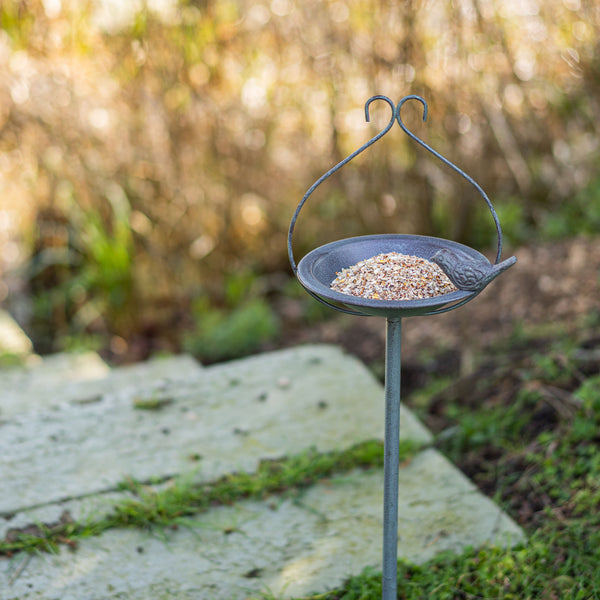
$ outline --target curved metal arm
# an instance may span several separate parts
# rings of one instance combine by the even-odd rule
[[[292,237],[296,222],[300,212],[305,203],[318,186],[342,167],[378,140],[391,129],[397,117],[397,109],[394,104],[387,96],[377,95],[370,98],[365,104],[365,118],[368,123],[370,119],[369,107],[374,100],[384,100],[390,107],[392,111],[391,119],[384,129],[366,143],[343,160],[327,172],[312,185],[305,194],[298,206],[292,218],[288,233],[288,256],[295,275],[297,271],[297,266],[294,259],[292,245]]]
[[[408,129],[403,122],[401,116],[401,109],[405,102],[412,99],[419,101],[423,106],[423,121],[425,122],[427,118],[428,106],[426,101],[418,95],[410,95],[403,98],[398,104],[396,111],[396,116],[398,123],[405,133],[437,158],[456,172],[476,188],[486,203],[492,215],[496,228],[498,244],[495,264],[499,263],[502,252],[502,233],[501,228],[497,214],[490,200],[479,184],[463,171],[431,147]]]
[[[369,106],[376,100],[383,100],[390,106],[392,113],[390,121],[381,131],[362,146],[340,162],[318,179],[307,191],[298,205],[290,223],[287,240],[289,260],[295,276],[298,270],[293,254],[292,242],[293,234],[299,214],[307,200],[317,187],[346,164],[373,144],[390,130],[395,120],[407,135],[448,166],[476,188],[488,206],[495,223],[498,241],[497,255],[495,265],[499,263],[502,251],[502,232],[497,214],[490,200],[481,187],[471,177],[432,148],[407,128],[404,124],[401,117],[401,109],[405,102],[412,99],[419,101],[423,106],[423,122],[427,119],[428,106],[425,100],[419,96],[411,95],[404,97],[396,106],[387,96],[377,95],[370,98],[365,104],[365,121],[370,122]],[[355,315],[362,315],[371,314],[348,308],[344,308],[327,301],[310,290],[305,288],[308,293],[320,302],[342,312]],[[424,314],[439,314],[453,309],[464,304],[474,297],[480,290],[474,292],[466,298],[448,307],[436,309]]]
[[[343,313],[348,314],[355,316],[369,316],[369,314],[354,309],[346,308],[340,306],[326,300],[310,290],[304,286],[304,290],[317,301],[333,309]]]

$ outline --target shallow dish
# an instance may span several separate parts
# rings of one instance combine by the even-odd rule
[[[330,287],[338,272],[363,260],[368,259],[383,253],[394,252],[421,257],[429,260],[435,252],[443,248],[449,248],[472,259],[487,260],[481,253],[465,245],[452,241],[428,236],[401,234],[381,234],[348,238],[321,246],[310,252],[299,261],[296,275],[301,285],[307,290],[321,299],[363,315],[394,317],[414,316],[442,312],[454,308],[457,303],[463,304],[475,297],[478,293],[460,290],[446,294],[419,300],[394,301],[364,298],[334,291]]]

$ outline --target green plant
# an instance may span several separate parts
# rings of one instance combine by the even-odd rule
[[[419,391],[418,409],[425,417],[432,414],[444,421],[436,445],[446,451],[471,478],[511,514],[525,529],[528,539],[524,545],[513,548],[471,548],[460,554],[444,553],[421,565],[400,562],[398,570],[398,600],[418,600],[425,598],[456,600],[496,599],[509,600],[560,599],[579,600],[600,599],[600,512],[600,376],[595,372],[589,375],[577,367],[577,344],[599,339],[597,318],[584,318],[574,325],[534,331],[524,328],[517,330],[517,344],[501,343],[483,360],[477,373],[460,384],[454,380],[444,395],[439,382],[432,382],[428,394]],[[360,574],[351,577],[336,589],[295,600],[377,600],[381,596],[380,571],[367,569]],[[272,595],[263,595],[264,600],[280,600]]]
[[[30,42],[30,38],[34,27],[35,15],[29,11],[19,2],[9,0],[0,4],[0,29],[8,34],[15,48],[20,49],[26,48]]]
[[[69,213],[74,231],[74,245],[81,258],[81,265],[78,273],[71,283],[71,287],[80,286],[89,291],[89,300],[94,306],[95,314],[106,314],[110,325],[119,331],[123,331],[124,323],[131,315],[134,285],[133,270],[133,238],[129,222],[130,214],[129,201],[122,188],[116,184],[110,184],[106,196],[109,202],[110,210],[107,226],[100,212],[90,209],[86,210],[80,207],[76,202],[72,202]]]
[[[206,362],[213,362],[245,356],[257,350],[265,343],[276,339],[280,331],[280,319],[264,297],[264,281],[252,271],[247,269],[228,274],[225,281],[221,306],[214,306],[210,299],[206,296],[197,299],[192,308],[195,325],[194,331],[184,337],[184,348]]]
[[[250,354],[266,342],[274,339],[279,333],[279,319],[264,299],[257,298],[249,300],[230,310],[220,309],[211,307],[208,299],[198,300],[194,311],[196,323],[195,331],[184,338],[184,348],[204,361],[211,362],[241,357]]]
[[[88,336],[91,326],[102,331],[127,336],[134,322],[133,316],[135,309],[134,254],[134,243],[129,221],[130,215],[130,204],[124,192],[117,184],[108,185],[106,193],[107,210],[103,212],[99,209],[83,207],[73,196],[72,187],[65,183],[63,187],[64,217],[67,221],[68,247],[49,249],[42,248],[35,257],[30,268],[30,279],[35,290],[34,313],[39,337],[59,338],[59,350],[66,346],[81,345],[75,340]],[[55,326],[51,332],[39,331],[44,327]]]
[[[7,351],[2,351],[0,354],[0,368],[8,367],[21,366],[25,361],[25,356],[21,354],[13,352]]]
[[[596,425],[600,425],[600,375],[595,375],[585,380],[575,392],[574,395],[582,404],[584,418]]]
[[[575,235],[596,235],[600,228],[600,178],[595,178],[584,188],[572,197],[565,200],[557,211],[549,211],[545,213],[540,225],[540,234],[542,238],[557,239]]]

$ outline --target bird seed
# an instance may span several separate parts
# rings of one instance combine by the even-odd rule
[[[340,293],[372,299],[399,301],[422,299],[433,297],[453,292],[458,290],[438,265],[420,257],[391,252],[386,253],[364,260],[337,273],[337,278],[331,283],[331,289]]]

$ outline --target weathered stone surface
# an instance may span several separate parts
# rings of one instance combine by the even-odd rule
[[[366,472],[355,472],[312,487],[293,500],[272,498],[269,502],[244,502],[232,507],[218,508],[199,516],[191,527],[152,535],[137,531],[111,531],[98,538],[83,541],[75,553],[64,549],[58,556],[43,555],[33,557],[18,577],[14,576],[24,557],[0,564],[0,600],[78,600],[84,598],[99,600],[193,599],[242,600],[267,590],[283,597],[296,597],[333,588],[368,565],[380,567],[381,557],[383,476],[380,470]],[[521,530],[487,498],[483,497],[465,477],[435,450],[425,450],[400,469],[399,556],[417,563],[424,562],[441,550],[460,551],[466,547],[490,543],[513,545],[524,540]]]
[[[73,388],[78,389],[86,382],[106,377],[110,371],[108,366],[95,352],[69,354],[63,353],[51,355],[43,359],[36,356],[24,366],[0,370],[0,419],[19,414],[27,414],[33,411],[51,408],[73,399]]]
[[[210,480],[234,470],[255,470],[260,459],[297,453],[312,445],[323,451],[350,446],[359,441],[383,437],[383,388],[361,363],[332,346],[306,346],[204,369],[198,376],[178,381],[162,379],[142,388],[131,386],[81,402],[61,403],[56,409],[15,416],[1,424],[0,471],[8,484],[0,498],[0,513],[16,513],[25,508],[114,489],[127,476],[143,481],[197,470],[199,478]],[[401,431],[403,437],[425,442],[430,441],[430,433],[404,408]],[[154,401],[160,406],[155,410],[148,410]]]
[[[48,358],[38,367],[0,374],[0,407],[18,407],[0,415],[0,538],[9,530],[35,522],[54,523],[65,510],[78,519],[103,515],[125,494],[114,489],[126,476],[148,481],[184,473],[205,481],[236,470],[254,470],[261,459],[294,454],[312,446],[324,452],[383,436],[384,389],[360,362],[332,346],[303,346],[203,369],[187,356],[111,370],[91,357],[90,369],[65,367],[61,357]],[[296,597],[333,588],[368,565],[381,566],[383,479],[381,470],[350,473],[309,488],[294,498],[272,497],[263,502],[246,502],[210,510],[176,531],[109,530],[102,536],[81,541],[76,551],[64,548],[56,555],[18,556],[0,561],[0,600],[132,600],[161,599],[243,600],[267,590],[283,597]],[[442,550],[457,551],[489,542],[506,545],[523,541],[522,531],[437,451],[427,448],[403,465],[400,473],[399,556],[420,563]],[[401,437],[426,444],[433,438],[405,406],[401,409]],[[16,403],[14,394],[26,390],[27,402]]]
[[[80,404],[91,403],[100,399],[103,394],[116,393],[134,386],[140,390],[148,386],[157,388],[161,385],[198,375],[203,367],[190,356],[185,355],[154,359],[133,365],[111,369],[96,353],[88,352],[77,354],[61,353],[30,361],[27,366],[0,370],[0,417],[8,417],[51,409],[58,409],[70,403]]]

